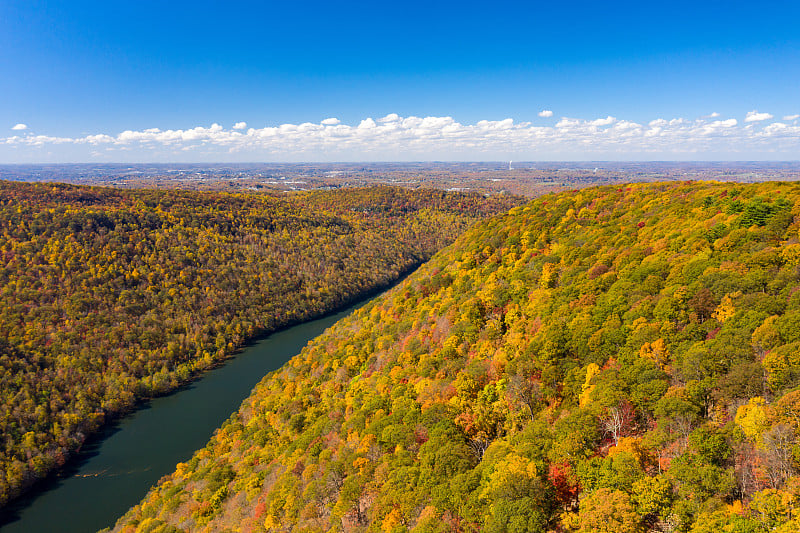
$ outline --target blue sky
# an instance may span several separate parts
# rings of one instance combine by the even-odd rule
[[[114,2],[3,0],[0,13],[0,162],[87,161],[508,159],[800,159],[800,101],[800,2],[794,2],[489,2],[154,2]]]

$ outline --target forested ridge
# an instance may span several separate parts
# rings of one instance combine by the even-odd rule
[[[287,194],[255,195],[143,190],[123,190],[55,184],[0,183],[0,436],[0,506],[57,466],[109,417],[130,409],[138,399],[166,392],[230,355],[247,340],[289,324],[323,314],[391,282],[455,238],[471,222],[519,203],[516,199],[431,191],[412,191],[386,187]]]
[[[665,183],[588,189],[546,196],[474,227],[397,287],[336,324],[281,369],[265,377],[248,400],[188,462],[182,463],[116,524],[119,531],[408,531],[755,532],[800,530],[800,445],[800,188],[797,184]]]

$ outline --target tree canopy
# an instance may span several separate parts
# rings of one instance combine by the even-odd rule
[[[143,190],[123,190],[55,184],[0,183],[0,469],[0,505],[61,464],[106,419],[132,408],[138,399],[167,392],[230,355],[251,338],[333,310],[397,279],[456,237],[470,223],[519,202],[513,198],[485,198],[479,195],[383,187],[290,194],[233,194]]]
[[[603,187],[545,196],[474,227],[398,286],[334,326],[281,369],[268,375],[201,451],[166,478],[116,524],[119,531],[183,530],[217,531],[235,527],[252,531],[722,531],[797,531],[800,474],[800,185],[784,183],[749,185],[689,182]]]

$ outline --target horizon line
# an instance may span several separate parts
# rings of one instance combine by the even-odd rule
[[[0,162],[0,166],[77,165],[109,166],[114,165],[234,165],[348,165],[365,164],[395,164],[399,165],[430,164],[507,164],[510,160],[446,160],[383,160],[301,161],[256,161],[234,162],[214,161],[200,162],[180,161],[168,162],[150,161],[128,162],[123,161],[111,162],[78,161],[60,162],[36,162],[20,163]],[[593,159],[580,160],[576,159],[527,160],[513,160],[515,165],[561,163],[652,163],[664,163],[668,164],[681,163],[703,164],[726,163],[800,163],[800,158],[796,159],[713,159],[705,160],[677,159],[673,160],[665,159],[642,160],[632,159],[607,160]]]

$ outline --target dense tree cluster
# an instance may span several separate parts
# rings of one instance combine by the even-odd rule
[[[781,183],[754,185],[674,183],[598,188],[546,196],[472,229],[396,288],[331,328],[280,370],[268,375],[204,448],[167,477],[116,525],[119,531],[291,531],[561,531],[600,532],[689,531],[785,532],[800,530],[800,273],[800,185]]]
[[[325,313],[391,282],[455,238],[472,221],[511,207],[515,200],[443,192],[377,188],[291,194],[256,195],[140,190],[127,191],[54,184],[0,183],[0,404],[0,505],[65,460],[107,418],[131,408],[137,399],[166,392],[229,355],[247,340],[285,325]]]

